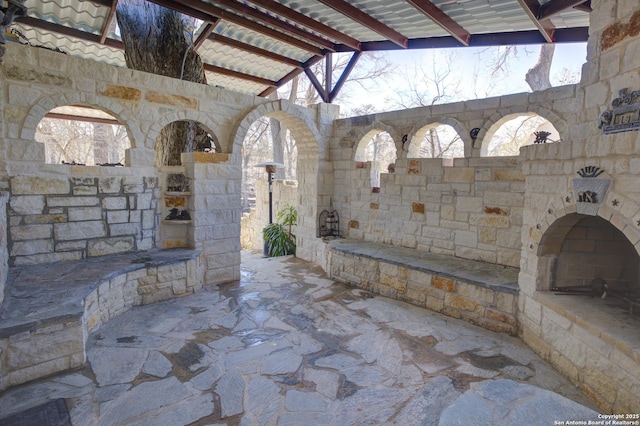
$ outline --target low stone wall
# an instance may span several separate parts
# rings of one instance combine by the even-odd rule
[[[149,249],[155,246],[156,212],[158,180],[155,176],[144,177],[124,174],[122,175],[97,174],[67,177],[23,176],[12,177],[9,182],[11,195],[8,211],[8,241],[9,261],[11,265],[19,265],[72,260]],[[118,173],[114,168],[110,173]]]
[[[60,274],[43,265],[13,268],[7,288],[7,297],[0,311],[0,390],[67,370],[81,367],[86,361],[85,347],[88,334],[132,307],[151,303],[191,294],[201,289],[203,282],[198,252],[187,250],[178,251],[168,250],[106,257],[66,263],[67,271],[76,271],[72,275],[82,275],[82,271],[90,271],[74,281],[43,286],[42,282],[48,279],[55,283],[55,278],[46,274]],[[51,309],[51,303],[55,303],[57,308]],[[13,298],[14,293],[23,297]]]
[[[327,271],[332,279],[370,291],[377,294],[399,300],[456,318],[461,319],[490,330],[517,335],[517,302],[518,296],[517,279],[518,269],[499,267],[495,265],[420,252],[416,250],[348,240],[336,240],[329,243],[330,249]]]

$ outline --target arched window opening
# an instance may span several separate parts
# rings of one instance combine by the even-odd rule
[[[116,118],[100,110],[86,107],[72,106],[64,106],[52,109],[39,123],[36,130],[35,140],[45,145],[45,158],[47,164],[57,164],[117,166],[124,166],[125,152],[131,145],[126,128],[120,124]]]
[[[517,156],[521,147],[535,143],[547,143],[560,141],[559,133],[549,121],[542,117],[536,114],[530,114],[528,115],[520,115],[505,117],[506,120],[501,124],[495,123],[500,126],[495,132],[489,141],[486,156]],[[541,140],[536,141],[537,133],[542,136]]]
[[[355,160],[360,162],[367,161],[371,161],[371,188],[380,188],[380,173],[387,172],[394,168],[397,157],[396,147],[392,137],[389,133],[384,131],[376,134],[367,141],[363,151],[359,150]]]
[[[459,135],[453,127],[449,125],[435,123],[431,125],[423,128],[417,132],[414,138],[415,141],[410,148],[408,154],[408,158],[460,158],[464,157],[464,144]]]

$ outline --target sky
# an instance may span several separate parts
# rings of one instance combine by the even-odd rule
[[[452,96],[436,103],[444,103],[531,91],[525,80],[525,73],[538,61],[540,45],[517,46],[517,56],[511,56],[505,71],[492,79],[490,75],[490,69],[499,48],[464,48],[441,50],[432,49],[382,52],[392,64],[393,75],[384,80],[378,78],[378,84],[363,88],[356,84],[349,82],[342,88],[349,96],[339,101],[343,115],[364,104],[371,103],[377,112],[403,109],[398,99],[403,98],[405,105],[408,100],[407,94],[412,86],[429,93],[428,100],[432,99],[433,83],[426,85],[424,76],[413,77],[416,73],[416,69],[427,74],[427,78],[433,78],[436,73],[442,73],[446,68],[446,63],[450,61],[452,65],[450,74],[444,82],[445,92]],[[575,83],[579,78],[582,66],[586,61],[586,43],[574,43],[570,44],[557,44],[551,68],[551,82],[554,86],[559,85],[565,67],[575,80],[569,83]],[[368,66],[366,62],[361,60],[356,68]]]

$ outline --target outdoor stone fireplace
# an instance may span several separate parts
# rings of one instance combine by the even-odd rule
[[[639,315],[638,287],[639,257],[634,247],[622,232],[601,217],[584,215],[574,213],[557,220],[545,233],[538,248],[539,262],[543,265],[539,270],[539,285],[541,290],[550,290],[563,297],[572,296],[583,298],[585,305],[592,309],[617,308],[629,314]]]

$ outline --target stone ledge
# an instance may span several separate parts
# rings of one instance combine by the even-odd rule
[[[415,270],[432,274],[501,292],[510,293],[515,295],[519,294],[518,280],[519,268],[517,268],[443,255],[431,253],[403,247],[357,240],[342,239],[329,242],[331,250],[346,253],[405,267]]]
[[[516,268],[419,251],[414,249],[356,240],[334,240],[329,243],[330,253],[327,264],[328,273],[332,279],[392,298],[458,318],[493,331],[517,335],[517,300],[519,291],[517,280],[519,270]]]
[[[82,366],[87,358],[84,351],[87,334],[134,306],[151,303],[193,293],[202,287],[203,279],[199,264],[200,251],[184,249],[170,249],[112,255],[69,262],[31,265],[11,268],[7,282],[5,299],[0,308],[0,389]]]

